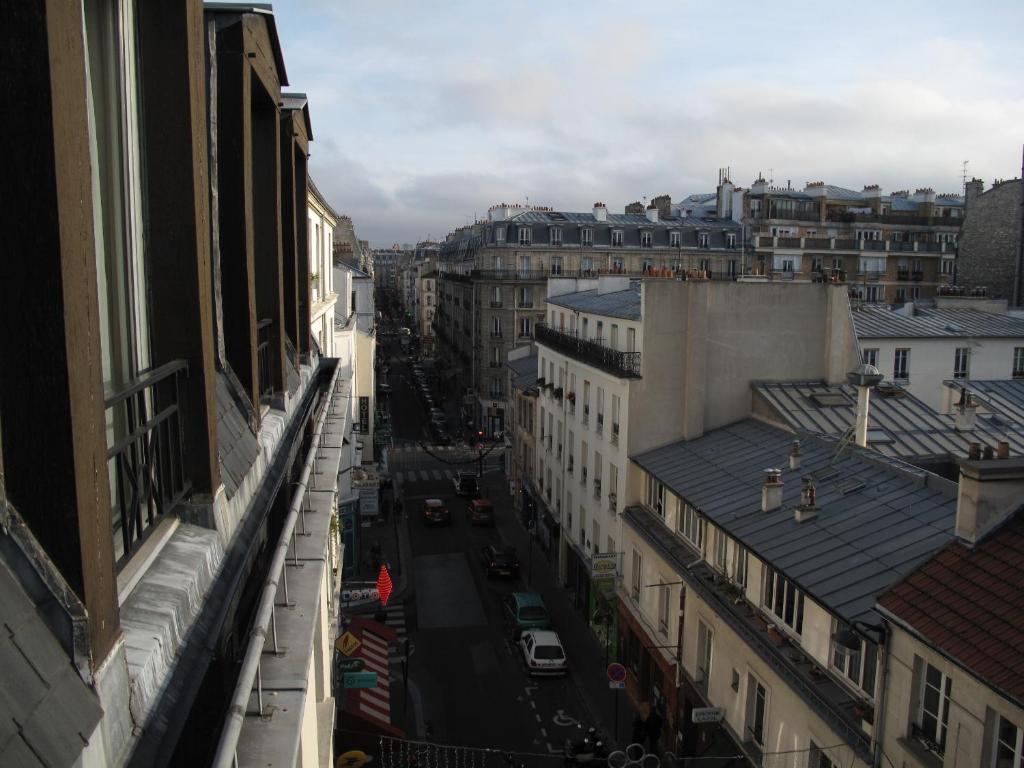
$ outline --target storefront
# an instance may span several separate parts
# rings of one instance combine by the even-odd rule
[[[618,613],[619,619],[619,660],[628,668],[626,691],[634,707],[646,702],[661,715],[665,722],[662,738],[663,745],[670,745],[675,739],[679,718],[678,689],[676,685],[677,665],[671,658],[679,655],[678,646],[669,644],[668,638],[662,635],[652,638],[634,615],[629,606],[620,601]]]
[[[567,537],[566,555],[567,583],[572,597],[573,605],[576,609],[587,613],[590,608],[590,596],[591,584],[589,559],[582,555]]]

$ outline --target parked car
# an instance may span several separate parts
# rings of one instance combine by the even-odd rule
[[[447,419],[442,409],[436,407],[430,408],[430,413],[431,419],[440,423],[445,424],[447,423]]]
[[[472,473],[459,471],[453,481],[455,489],[456,495],[472,498],[477,498],[479,495],[479,488],[476,476]]]
[[[519,644],[529,675],[565,675],[568,670],[564,649],[556,632],[544,629],[524,631],[520,637]]]
[[[448,445],[451,441],[450,437],[443,425],[432,421],[430,425],[430,429],[433,440],[437,443],[443,445]]]
[[[489,578],[499,576],[514,577],[518,575],[520,567],[515,547],[508,545],[502,545],[488,544],[481,549],[481,557],[483,565]]]
[[[514,640],[518,640],[522,632],[532,629],[545,629],[549,627],[549,617],[540,594],[529,592],[516,592],[505,599],[503,618],[510,629]]]
[[[423,510],[423,519],[425,524],[430,524],[437,525],[450,523],[450,514],[448,508],[442,500],[434,498],[425,499]]]
[[[495,522],[493,505],[490,499],[480,498],[468,500],[466,508],[466,516],[471,525],[483,525],[494,526]]]

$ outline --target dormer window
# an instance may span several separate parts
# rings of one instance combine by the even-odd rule
[[[532,240],[532,233],[530,227],[518,227],[518,239],[519,245],[530,245]]]
[[[671,231],[669,234],[669,243],[670,247],[674,247],[678,248],[681,244],[681,235],[679,231]]]
[[[736,233],[727,233],[726,238],[726,244],[727,248],[732,249],[736,248]]]
[[[709,233],[705,232],[700,232],[698,236],[698,243],[699,247],[704,248],[710,248],[710,242]]]
[[[562,231],[561,227],[552,227],[550,230],[550,245],[561,245],[563,241],[562,238]]]
[[[583,228],[581,231],[581,244],[585,246],[589,246],[593,244],[593,229],[589,228]]]
[[[495,228],[495,242],[500,244],[505,242],[506,232],[504,226],[500,226]]]
[[[652,232],[649,230],[642,230],[640,234],[640,241],[641,247],[652,247]]]
[[[617,247],[621,247],[623,244],[623,230],[612,230],[611,235],[611,245]]]

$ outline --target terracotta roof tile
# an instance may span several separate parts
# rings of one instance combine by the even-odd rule
[[[879,605],[911,627],[930,643],[957,659],[962,666],[1020,701],[1024,701],[1024,511],[1023,507],[1011,520],[990,534],[972,549],[956,541],[949,544],[879,597]]]

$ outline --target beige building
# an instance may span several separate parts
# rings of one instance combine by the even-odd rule
[[[310,179],[307,191],[307,207],[309,255],[309,275],[311,308],[310,321],[310,331],[322,354],[327,357],[334,357],[333,338],[335,307],[339,295],[335,289],[333,268],[334,252],[333,235],[340,218]]]

